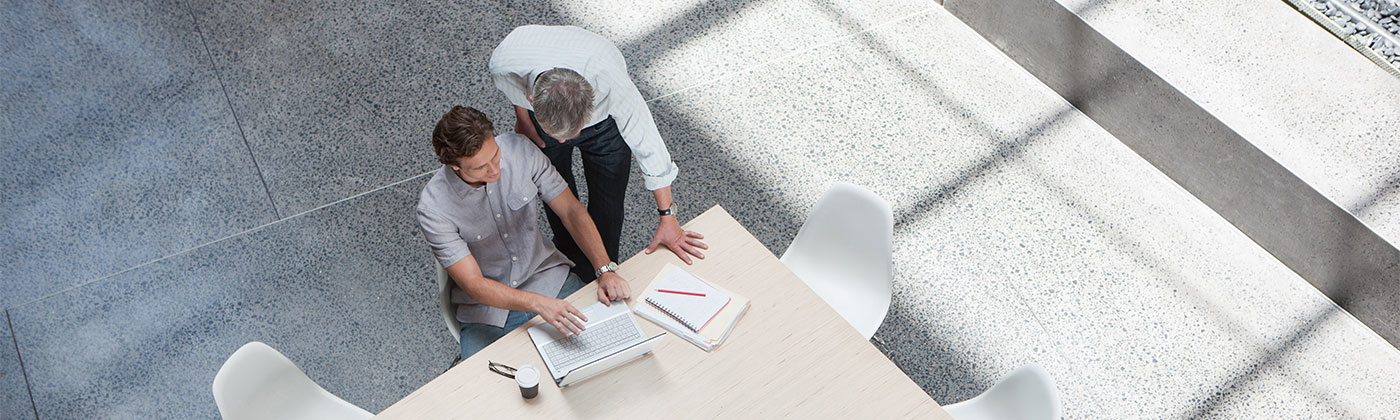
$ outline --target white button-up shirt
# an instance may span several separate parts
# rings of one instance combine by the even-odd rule
[[[556,68],[566,68],[581,74],[594,89],[593,113],[588,124],[593,125],[613,117],[624,140],[628,145],[643,175],[644,184],[649,191],[669,186],[677,175],[678,169],[672,160],[643,97],[629,77],[625,61],[620,51],[607,39],[578,27],[529,25],[514,29],[494,51],[489,63],[489,74],[495,85],[513,105],[534,111],[529,99],[537,74]]]

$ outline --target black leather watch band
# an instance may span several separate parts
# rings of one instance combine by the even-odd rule
[[[660,216],[662,216],[673,215],[673,211],[674,207],[670,207],[672,208],[662,209],[658,210],[659,217]]]

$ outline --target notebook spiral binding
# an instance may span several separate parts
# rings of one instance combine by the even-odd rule
[[[653,300],[651,297],[647,297],[647,302],[665,314],[676,320],[692,331],[698,332],[699,327],[682,318],[669,309]]]

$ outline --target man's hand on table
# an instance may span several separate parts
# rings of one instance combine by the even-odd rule
[[[660,245],[664,246],[671,251],[687,264],[693,264],[691,256],[701,259],[705,259],[700,249],[708,249],[707,245],[699,240],[705,237],[697,232],[683,230],[674,216],[662,216],[652,242],[644,252],[649,255]]]
[[[541,316],[547,324],[554,326],[558,331],[566,336],[581,333],[584,329],[584,323],[588,320],[579,310],[565,300],[540,296],[533,304],[533,312]]]
[[[610,271],[605,273],[597,279],[598,287],[597,292],[599,301],[610,306],[612,301],[625,299],[630,297],[630,285],[618,274]]]

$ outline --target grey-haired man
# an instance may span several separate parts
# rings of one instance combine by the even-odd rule
[[[671,184],[679,170],[672,160],[641,94],[629,78],[622,54],[611,42],[598,35],[577,27],[529,25],[514,29],[494,51],[489,64],[490,78],[514,106],[516,117],[515,131],[524,135],[539,146],[573,191],[577,190],[572,170],[572,151],[580,148],[589,195],[588,213],[597,225],[609,257],[616,262],[623,219],[624,200],[633,156],[637,159],[646,188],[653,193],[660,218],[656,232],[646,252],[651,253],[659,246],[665,246],[688,264],[692,257],[703,258],[703,234],[682,230],[672,208]],[[547,211],[556,246],[568,257],[577,262],[586,261],[557,216]],[[580,265],[573,270],[584,279],[592,280],[593,268]]]

